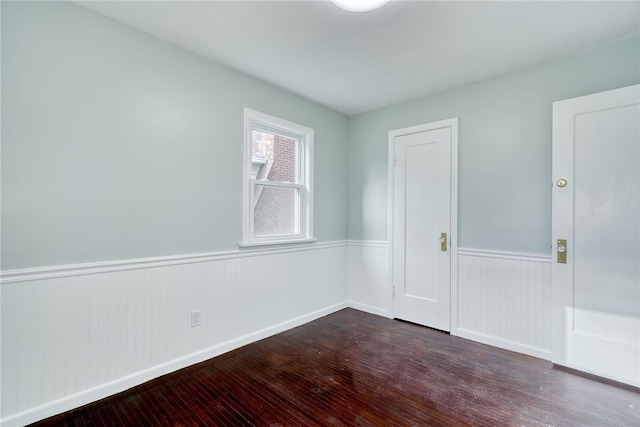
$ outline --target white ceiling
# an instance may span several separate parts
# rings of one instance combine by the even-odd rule
[[[640,1],[495,1],[415,1],[393,0],[379,10],[362,13],[347,12],[336,7],[329,0],[235,1],[121,1],[79,2],[82,6],[210,59],[268,82],[346,114],[352,115],[441,91],[572,54],[599,45],[640,34]]]

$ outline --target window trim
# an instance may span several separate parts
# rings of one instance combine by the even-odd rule
[[[243,186],[243,229],[242,240],[239,244],[240,247],[262,246],[315,241],[313,230],[313,163],[314,129],[254,110],[244,107],[244,126],[242,160]],[[252,167],[252,130],[257,128],[262,131],[270,131],[288,137],[299,139],[300,143],[299,151],[300,171],[299,183],[285,183],[265,181],[258,182],[251,177]],[[254,222],[253,197],[255,184],[278,188],[294,188],[299,189],[298,208],[299,233],[294,235],[254,237]]]

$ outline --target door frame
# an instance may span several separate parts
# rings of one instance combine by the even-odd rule
[[[395,305],[393,277],[394,236],[393,232],[394,214],[394,194],[395,138],[400,136],[445,128],[451,128],[451,163],[450,168],[451,186],[450,209],[450,234],[449,238],[450,268],[450,333],[454,334],[458,327],[458,255],[458,157],[458,116],[454,118],[388,131],[388,195],[387,230],[388,252],[388,294],[391,300],[391,318],[395,318]]]

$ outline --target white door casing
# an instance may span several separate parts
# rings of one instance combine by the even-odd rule
[[[389,173],[390,187],[389,235],[391,264],[391,278],[394,291],[393,316],[441,330],[450,331],[452,324],[452,284],[457,237],[457,118],[434,123],[396,130],[389,132],[390,169]],[[441,250],[441,233],[447,233],[446,251]]]
[[[557,102],[553,106],[553,164],[552,221],[553,251],[552,278],[552,362],[636,386],[640,385],[640,84],[624,88]],[[558,263],[558,239],[566,240],[566,264]]]

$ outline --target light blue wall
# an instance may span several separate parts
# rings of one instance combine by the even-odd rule
[[[357,240],[387,240],[387,151],[388,131],[410,126],[459,116],[459,243],[460,247],[540,253],[549,253],[551,240],[551,148],[552,102],[560,100],[630,85],[640,82],[640,39],[636,38],[613,44],[579,55],[515,72],[413,101],[366,113],[352,118],[350,125],[350,238]]]
[[[315,230],[318,241],[346,240],[348,232],[348,117],[257,80],[214,63],[70,3],[2,3],[2,269],[8,269],[236,249],[241,237],[241,157],[243,106],[315,128]]]
[[[2,3],[2,269],[7,269],[235,249],[241,237],[241,152],[242,110],[245,106],[315,128],[315,229],[318,240],[386,240],[387,188],[387,131],[452,117],[460,117],[459,244],[464,247],[549,253],[550,235],[551,102],[640,82],[640,39],[627,40],[578,55],[409,102],[359,115],[352,119],[267,84],[211,62],[70,3]]]

